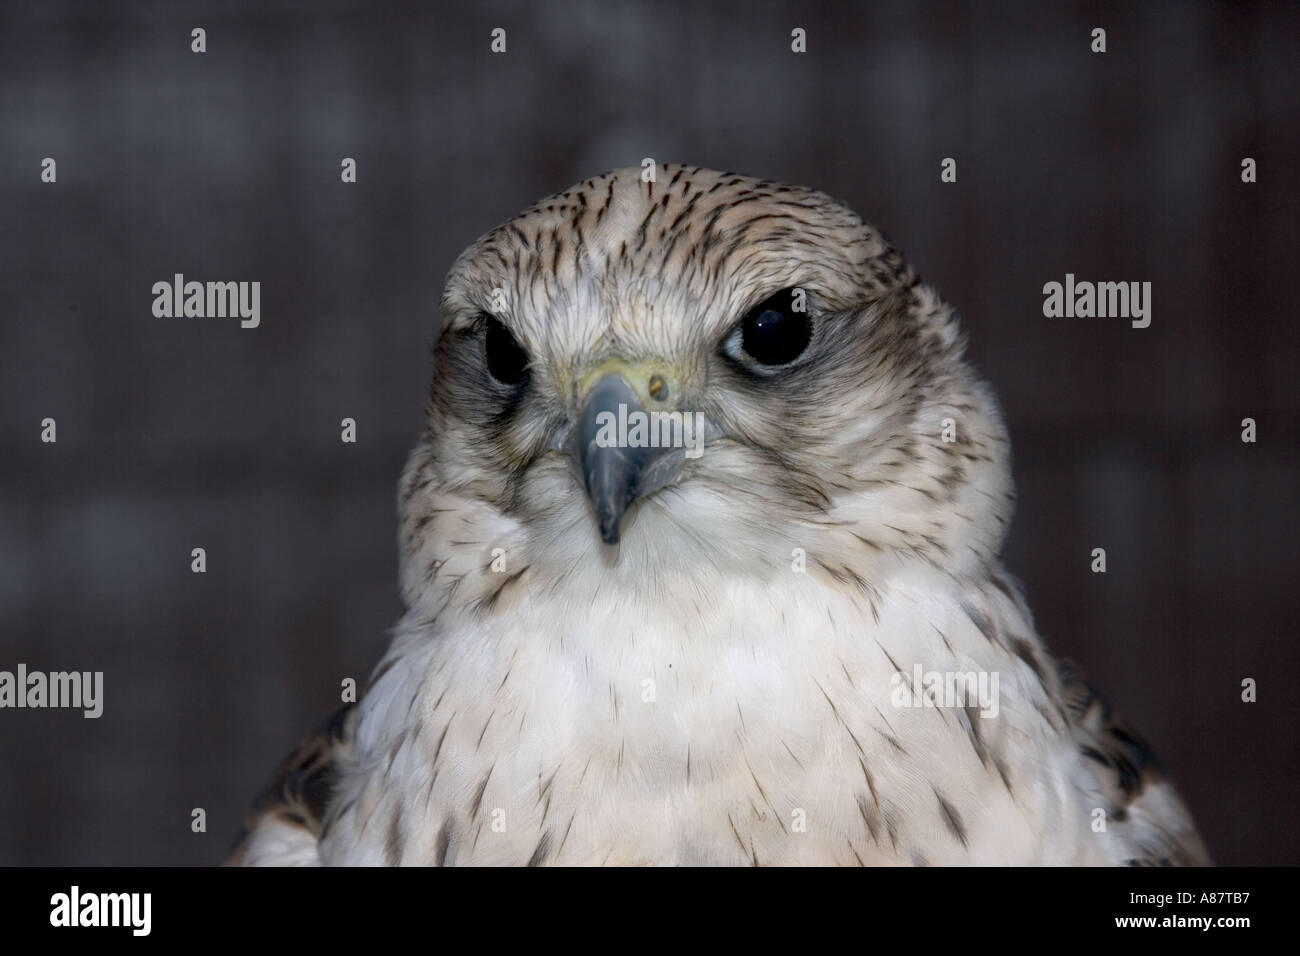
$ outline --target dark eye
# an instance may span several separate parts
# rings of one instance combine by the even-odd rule
[[[797,359],[806,349],[812,337],[812,321],[805,311],[795,311],[796,289],[786,289],[772,295],[749,311],[743,318],[725,345],[734,354],[737,348],[751,362],[763,366],[774,367],[786,365]],[[798,300],[802,306],[803,294],[798,293]]]
[[[518,385],[528,376],[528,356],[508,328],[493,316],[485,315],[485,353],[488,371],[498,381],[508,385]]]

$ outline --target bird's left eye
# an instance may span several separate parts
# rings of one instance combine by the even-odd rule
[[[796,310],[795,303],[802,300],[802,294],[793,289],[785,289],[770,296],[747,312],[724,343],[724,349],[734,358],[747,364],[769,369],[790,364],[802,355],[809,345],[812,335],[812,322],[806,311]]]

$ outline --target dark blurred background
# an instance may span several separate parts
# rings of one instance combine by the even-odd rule
[[[90,721],[71,711],[0,710],[0,864],[205,864],[222,859],[248,802],[289,747],[336,706],[343,677],[366,678],[397,619],[395,481],[420,424],[441,282],[455,255],[475,237],[543,195],[642,157],[728,169],[821,188],[883,228],[964,315],[973,358],[1002,398],[1012,432],[1021,505],[1006,550],[1052,650],[1076,658],[1150,740],[1183,790],[1219,863],[1300,863],[1296,675],[1300,667],[1295,493],[1300,449],[1299,337],[1294,329],[1300,127],[1300,5],[1167,2],[1069,5],[484,3],[459,9],[400,3],[5,3],[0,10],[0,669],[104,670],[105,715]],[[236,320],[154,318],[151,285],[178,272],[198,280],[261,280],[262,327],[243,331]],[[1153,324],[1143,331],[1120,319],[1045,319],[1042,286],[1070,272],[1082,279],[1153,282]],[[340,443],[340,418],[358,420],[358,444]],[[1106,547],[1109,573],[1089,572],[1092,548]],[[207,548],[207,574],[190,573],[191,548]],[[958,159],[958,183],[940,183],[942,158]],[[1258,703],[1240,702],[1242,678],[1259,680]],[[58,444],[40,443],[42,418],[57,419]],[[341,158],[357,159],[358,183],[340,182]],[[507,29],[507,54],[489,52],[492,28]],[[1106,28],[1108,53],[1090,53],[1091,29]],[[790,53],[792,28],[807,29],[808,53]],[[57,159],[57,184],[40,182],[42,158]],[[1258,420],[1258,443],[1239,440],[1245,416]],[[192,808],[207,810],[207,834],[190,832]],[[191,53],[191,28],[207,30],[207,53]],[[1258,161],[1258,184],[1240,181],[1245,156]]]

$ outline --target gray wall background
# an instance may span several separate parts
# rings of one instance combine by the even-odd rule
[[[540,196],[641,157],[719,167],[822,188],[882,226],[964,315],[974,359],[1001,395],[1011,426],[1021,504],[1006,552],[1053,650],[1076,658],[1150,740],[1186,794],[1220,863],[1300,863],[1296,524],[1300,348],[1292,289],[1297,257],[1300,7],[1287,4],[1129,4],[485,3],[458,8],[400,3],[9,3],[0,16],[0,668],[104,670],[106,714],[96,722],[65,711],[0,711],[0,864],[201,864],[221,859],[249,800],[288,748],[335,706],[342,677],[366,677],[398,616],[394,503],[397,473],[420,424],[442,276],[464,244]],[[150,286],[173,275],[262,281],[262,327],[245,332],[232,320],[154,319]],[[1145,331],[1118,320],[1043,318],[1041,286],[1065,276],[1153,282],[1154,320]],[[358,419],[360,443],[339,443],[341,417]],[[1110,573],[1090,574],[1089,551],[1106,546]],[[1109,53],[1088,52],[1092,27],[1108,29]],[[339,182],[341,157],[358,159],[359,183]],[[788,51],[793,26],[808,29],[808,54]],[[1259,161],[1259,183],[1240,183],[1241,157]],[[939,182],[939,161],[958,159],[959,183]],[[1259,680],[1259,703],[1241,704],[1239,681]],[[489,53],[489,32],[507,28],[508,54]],[[1239,441],[1242,417],[1258,419],[1258,444]],[[208,573],[189,572],[192,547],[207,548]],[[190,29],[206,28],[208,53],[190,53]],[[38,181],[45,156],[57,158],[58,184]],[[39,422],[57,419],[58,444],[40,443]],[[207,809],[208,833],[190,833],[192,807]]]

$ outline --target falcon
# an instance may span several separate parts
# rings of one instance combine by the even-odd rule
[[[994,397],[966,362],[954,312],[877,230],[819,191],[676,164],[612,171],[545,199],[477,240],[456,260],[445,283],[425,428],[399,481],[400,570],[405,612],[359,703],[344,708],[285,761],[249,814],[229,862],[246,865],[1017,865],[1208,864],[1189,812],[1144,743],[1071,666],[1045,650],[1021,591],[998,561],[1013,502],[1007,432]]]

